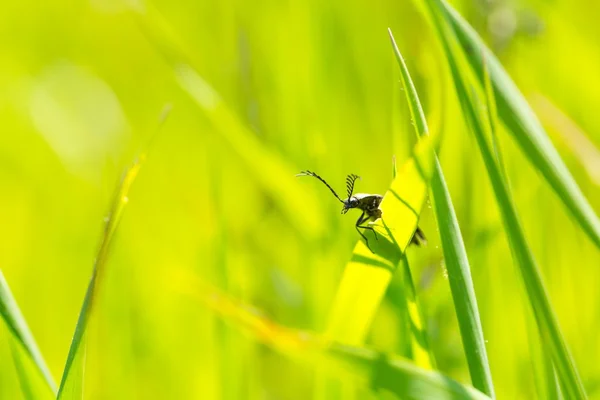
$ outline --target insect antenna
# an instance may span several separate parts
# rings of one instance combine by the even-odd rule
[[[353,174],[347,175],[346,182],[348,197],[349,198],[352,196],[355,182],[358,179],[360,179],[360,176]]]
[[[307,170],[305,170],[296,175],[297,177],[302,176],[311,176],[316,178],[326,185],[333,194],[340,202],[344,203],[344,202],[338,195],[334,190],[325,180],[315,173]]]

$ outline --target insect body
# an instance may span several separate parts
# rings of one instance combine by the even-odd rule
[[[354,174],[348,175],[346,179],[347,193],[348,197],[345,199],[341,199],[334,190],[325,180],[315,173],[307,170],[295,176],[311,176],[316,178],[326,185],[336,198],[343,203],[343,207],[341,213],[345,214],[349,209],[356,208],[362,211],[361,215],[356,222],[355,226],[358,232],[365,241],[366,245],[370,248],[367,237],[358,228],[371,230],[377,239],[377,235],[373,227],[366,224],[370,221],[378,219],[382,216],[382,212],[379,206],[384,197],[377,194],[365,194],[361,193],[353,194],[355,181],[361,178]],[[426,244],[426,239],[422,231],[417,227],[411,243],[417,245]]]

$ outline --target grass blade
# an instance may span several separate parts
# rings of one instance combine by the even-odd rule
[[[559,393],[559,386],[554,369],[553,363],[549,354],[544,351],[544,347],[539,338],[539,331],[532,320],[527,320],[527,338],[530,345],[531,359],[531,367],[533,372],[536,391],[539,399],[556,400],[562,399]]]
[[[112,241],[121,220],[124,209],[129,200],[128,196],[131,186],[136,178],[141,167],[146,159],[148,152],[153,148],[155,140],[158,135],[171,111],[171,104],[166,104],[161,113],[156,129],[150,137],[145,150],[124,172],[115,192],[101,239],[99,248],[94,261],[92,274],[80,312],[66,362],[57,396],[57,399],[83,399],[83,384],[85,364],[85,350],[86,330],[94,305],[94,299],[103,276]]]
[[[518,217],[517,212],[501,170],[496,161],[486,135],[486,128],[479,112],[479,107],[467,92],[467,79],[461,72],[460,65],[465,68],[466,62],[461,58],[462,54],[458,48],[454,32],[450,26],[444,25],[440,0],[429,0],[428,5],[440,39],[443,45],[463,112],[475,136],[487,170],[500,211],[514,258],[523,279],[529,302],[534,313],[540,334],[547,351],[551,355],[562,389],[568,399],[582,399],[586,397],[582,383],[559,326],[558,321],[552,307],[538,267],[526,240]]]
[[[1,270],[0,271],[0,314],[5,322],[14,339],[29,357],[36,367],[39,373],[44,379],[48,388],[52,393],[56,393],[56,385],[32,334],[13,296]],[[33,376],[26,379],[29,382],[34,382],[37,378]],[[27,369],[23,374],[19,374],[22,379],[30,372]],[[14,349],[13,353],[18,350]]]
[[[357,243],[350,261],[346,266],[334,303],[330,316],[327,334],[331,339],[352,345],[362,344],[378,307],[394,272],[416,229],[420,211],[426,199],[429,181],[433,168],[433,141],[428,137],[420,140],[415,147],[413,157],[404,164],[393,181],[380,206],[384,216],[373,224],[379,238],[377,241],[371,232],[366,232],[373,253],[367,247],[362,240]]]
[[[513,134],[514,138],[531,162],[542,174],[562,201],[574,216],[577,222],[595,244],[600,248],[600,220],[579,187],[550,140],[547,134],[522,94],[497,59],[469,24],[446,1],[442,0],[435,7],[455,31],[456,36],[463,48],[469,63],[475,71],[481,83],[484,78],[484,58],[488,65],[490,75],[498,105],[499,116]]]
[[[324,225],[320,216],[320,210],[305,207],[305,203],[316,204],[318,200],[313,193],[302,190],[300,185],[293,179],[294,169],[283,159],[263,145],[254,132],[238,117],[236,113],[220,95],[197,71],[197,66],[201,65],[177,35],[160,12],[150,5],[146,6],[143,12],[134,11],[133,16],[149,42],[174,70],[177,83],[187,93],[213,126],[215,131],[233,152],[246,166],[251,176],[275,202],[278,207],[300,233],[309,239],[320,238],[325,232]]]
[[[56,395],[49,387],[43,376],[39,372],[38,368],[29,355],[17,341],[9,339],[9,346],[22,394],[24,399],[31,400],[54,399]]]
[[[436,365],[434,356],[430,346],[424,324],[425,319],[423,315],[421,307],[417,299],[416,291],[411,271],[407,257],[403,256],[400,261],[399,282],[395,288],[393,280],[389,290],[389,299],[397,305],[402,328],[399,333],[402,337],[400,338],[401,348],[404,349],[403,356],[415,362],[416,365],[427,369],[434,369]],[[395,157],[394,155],[392,174],[394,180],[397,175],[397,166]]]
[[[401,260],[401,273],[403,285],[403,289],[402,293],[405,297],[407,319],[410,331],[410,358],[418,366],[429,369],[434,369],[436,366],[435,361],[424,324],[425,319],[423,316],[422,309],[418,301],[410,267],[407,257],[403,256]]]
[[[91,279],[87,289],[67,358],[57,398],[62,399],[82,399],[83,375],[85,365],[85,333],[94,304],[94,298],[103,275],[111,243],[121,219],[124,208],[128,201],[129,190],[138,173],[144,159],[146,155],[141,155],[125,172],[117,189],[106,224],[94,265]]]
[[[435,163],[435,171],[432,178],[431,185],[437,221],[446,263],[451,291],[459,324],[464,349],[474,387],[493,397],[494,392],[492,380],[478,308],[467,255],[456,215],[440,164],[436,156]],[[403,58],[395,42],[391,30],[389,32],[393,47],[401,72],[402,81],[412,117],[418,136],[423,137],[428,135],[428,128],[417,93]]]
[[[452,399],[461,400],[472,399],[483,400],[489,397],[470,387],[463,385],[440,373],[418,367],[406,360],[384,355],[368,349],[339,344],[319,335],[310,332],[297,330],[282,326],[264,316],[253,307],[232,299],[226,294],[207,284],[188,272],[180,270],[178,274],[171,274],[168,278],[174,290],[196,299],[238,329],[242,328],[258,341],[291,358],[320,368],[325,367],[336,373],[339,377],[350,378],[354,382],[375,390],[384,389],[390,391],[403,399]]]
[[[564,146],[568,148],[576,161],[580,163],[581,167],[585,170],[589,178],[596,186],[600,186],[600,150],[590,138],[589,134],[582,129],[572,118],[548,98],[540,94],[529,97],[533,107],[538,114],[545,125],[550,127],[550,131],[555,133]]]
[[[340,366],[346,370],[350,370],[364,381],[366,376],[371,378],[363,382],[376,389],[385,389],[395,394],[400,398],[417,400],[424,399],[491,399],[489,397],[477,390],[459,383],[438,372],[425,370],[403,359],[389,357],[364,348],[345,346],[334,344],[329,346],[326,353],[328,357],[342,362]]]

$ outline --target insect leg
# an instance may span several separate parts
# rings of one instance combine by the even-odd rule
[[[364,229],[368,229],[372,231],[377,241],[378,237],[376,232],[373,227],[366,225],[360,225],[363,223],[368,222],[369,219],[375,216],[376,217],[381,217],[381,213],[379,209],[375,210],[380,212],[377,215],[375,212],[368,210],[365,211],[366,215],[364,215],[364,217],[361,215],[362,220],[359,223],[357,220],[357,227],[363,228]]]
[[[358,219],[355,226],[357,231],[363,238],[368,248],[372,251],[368,243],[368,239],[367,238],[359,229],[359,227],[363,227],[361,225],[368,217],[369,216],[365,217],[365,213],[364,210]]]

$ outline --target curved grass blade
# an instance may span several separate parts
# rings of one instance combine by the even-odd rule
[[[376,311],[395,271],[415,231],[421,209],[426,199],[428,186],[433,169],[433,154],[434,143],[431,138],[427,137],[420,140],[415,147],[412,158],[403,165],[381,202],[382,217],[372,225],[376,231],[378,239],[370,232],[366,232],[372,252],[362,240],[357,243],[351,258],[345,269],[332,309],[327,330],[327,336],[332,339],[349,345],[359,345],[363,343]]]
[[[56,385],[42,355],[28,326],[13,296],[1,270],[0,271],[0,313],[8,328],[12,335],[12,339],[18,344],[31,360],[46,383],[49,392],[56,394]],[[28,369],[21,368],[22,373],[19,374],[22,386],[30,383],[35,386],[36,376],[28,376],[33,372]],[[19,350],[14,349],[13,354]],[[21,357],[20,354],[15,357]],[[15,360],[16,363],[21,360]],[[19,365],[15,366],[19,369]]]
[[[401,399],[419,400],[424,399],[442,399],[446,400],[471,399],[491,399],[489,397],[477,390],[459,383],[438,372],[425,370],[406,360],[390,357],[364,348],[335,344],[331,344],[327,350],[326,355],[330,358],[344,362],[339,366],[352,372],[363,379],[364,384],[368,384],[375,389],[385,389],[395,394]],[[371,379],[364,381],[365,375]]]
[[[497,163],[487,137],[485,125],[479,112],[478,104],[468,95],[466,87],[468,80],[461,72],[466,64],[458,47],[453,29],[443,23],[440,0],[428,0],[430,12],[446,55],[463,112],[478,143],[497,201],[506,231],[509,244],[514,258],[523,279],[530,304],[536,319],[542,342],[552,358],[558,378],[567,399],[586,399],[585,391],[573,360],[569,352],[551,304],[538,267],[526,240],[507,184]]]
[[[27,400],[36,400],[40,395],[35,393],[35,389],[34,385],[33,380],[28,371],[27,372],[26,360],[23,358],[19,348],[11,340],[10,345],[11,353],[19,381],[23,398]],[[51,392],[47,391],[47,396],[40,398],[48,398],[50,393]]]
[[[547,97],[540,94],[536,94],[528,98],[537,114],[538,113],[543,124],[550,127],[551,132],[555,132],[558,136],[559,140],[569,149],[574,158],[586,172],[589,178],[596,186],[600,186],[600,149],[589,138],[589,134],[580,126],[563,110],[555,104]]]
[[[46,383],[41,381],[43,378],[35,371],[35,367],[31,359],[17,343],[11,340],[9,341],[10,349],[15,368],[17,374],[22,395],[25,400],[31,400],[54,399],[56,394],[50,391]]]
[[[513,134],[514,138],[530,161],[542,174],[575,218],[577,222],[595,244],[600,248],[600,220],[579,187],[524,97],[498,60],[475,31],[446,1],[443,0],[435,3],[435,9],[453,28],[456,36],[462,47],[469,63],[474,70],[481,84],[484,79],[484,58],[488,65],[491,81],[493,85],[498,105],[499,116]]]
[[[407,257],[405,256],[400,259],[401,266],[399,284],[395,289],[392,281],[390,288],[390,300],[395,303],[399,313],[399,319],[402,321],[399,333],[402,337],[400,338],[401,348],[405,349],[406,354],[402,353],[405,357],[414,361],[416,365],[429,369],[436,368],[435,359],[431,349],[423,321],[426,319],[423,316],[422,310],[417,300],[416,291]],[[392,172],[393,180],[397,175],[397,170],[396,159],[394,155]]]
[[[452,296],[454,302],[462,340],[473,386],[493,398],[494,390],[476,298],[466,251],[458,222],[440,164],[436,156],[435,161],[435,171],[432,178],[431,185],[438,227],[442,243]],[[411,78],[403,58],[396,44],[390,29],[390,36],[395,54],[401,71],[401,77],[412,118],[418,136],[423,137],[429,135],[427,125],[417,92]]]
[[[499,142],[497,136],[497,125],[498,123],[496,102],[492,83],[487,61],[483,55],[484,63],[483,71],[484,75],[484,83],[483,85],[485,93],[485,101],[487,113],[486,118],[489,135],[491,139],[492,150],[496,161],[501,170],[504,179],[508,184],[508,177],[505,171],[505,168]]]
[[[251,176],[271,197],[297,230],[307,238],[314,239],[322,236],[326,231],[318,209],[305,207],[305,204],[318,204],[317,197],[311,192],[306,192],[293,178],[293,168],[283,159],[262,144],[255,133],[251,131],[226,102],[197,71],[198,63],[192,53],[178,37],[160,12],[150,5],[146,5],[143,12],[136,12],[132,14],[141,30],[149,42],[174,70],[177,83],[187,93],[213,126],[215,131],[247,167]]]
[[[527,334],[532,355],[532,366],[537,390],[540,398],[551,400],[559,399],[558,388],[558,384],[551,357],[548,353],[544,352],[544,346],[539,340],[538,331],[532,320],[527,320]],[[497,135],[497,110],[493,87],[485,55],[483,55],[484,63],[484,86],[486,98],[487,122],[488,133],[490,137],[492,152],[502,177],[509,190],[507,194],[511,195],[510,190],[510,184]]]
[[[94,264],[92,275],[79,316],[67,359],[57,397],[59,399],[82,399],[83,377],[85,362],[85,333],[94,305],[94,299],[101,281],[104,275],[104,271],[111,244],[121,219],[124,208],[128,201],[129,190],[139,171],[146,156],[142,155],[126,170],[117,189],[105,226],[100,245]]]
[[[230,323],[233,327],[244,330],[257,340],[290,358],[310,365],[328,369],[343,378],[349,378],[353,382],[375,390],[384,389],[392,392],[402,399],[444,399],[461,400],[472,399],[482,400],[490,398],[475,389],[459,383],[439,373],[421,368],[406,360],[383,354],[364,348],[339,344],[319,335],[282,326],[262,315],[255,307],[244,304],[231,298],[226,294],[203,282],[196,276],[186,271],[181,270],[168,277],[173,289],[196,299]]]
[[[531,366],[534,377],[534,383],[539,399],[558,400],[562,398],[559,394],[559,386],[554,369],[553,363],[549,354],[544,351],[544,347],[539,338],[539,331],[532,320],[527,320],[527,335],[531,356]]]
[[[422,309],[418,301],[415,286],[413,282],[410,266],[407,257],[403,256],[400,262],[402,271],[403,293],[405,297],[407,318],[410,330],[410,347],[411,355],[410,359],[418,366],[428,369],[434,369],[436,366],[435,359],[429,343],[429,339],[425,327]]]

